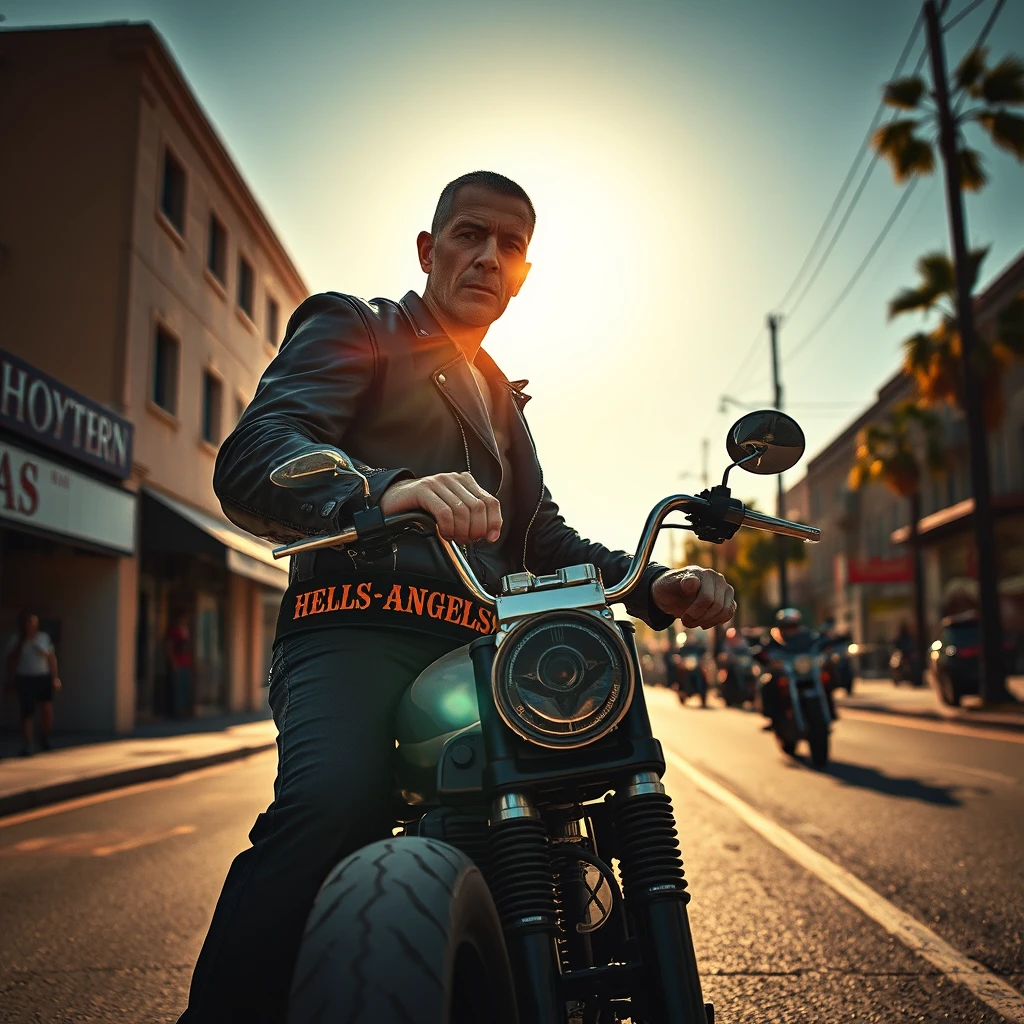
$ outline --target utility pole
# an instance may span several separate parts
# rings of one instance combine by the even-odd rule
[[[961,344],[961,371],[963,379],[963,402],[968,428],[972,490],[974,500],[973,525],[977,559],[981,645],[980,677],[982,698],[987,703],[1002,703],[1009,699],[1005,684],[996,560],[994,518],[992,513],[989,460],[981,390],[975,364],[976,341],[971,290],[972,284],[957,154],[957,129],[951,112],[941,28],[934,0],[925,0],[923,8],[939,124],[939,145],[943,158],[949,226],[956,273],[957,315]]]
[[[770,330],[772,366],[774,389],[774,405],[777,410],[782,411],[782,389],[779,373],[777,333],[782,318],[777,314],[768,314],[767,323]],[[777,535],[780,608],[788,607],[789,602],[786,557],[787,553],[787,541],[785,537]],[[783,477],[780,473],[777,477],[777,492],[776,515],[780,518],[785,518]]]

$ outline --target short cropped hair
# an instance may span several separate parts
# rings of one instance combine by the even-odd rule
[[[431,227],[431,234],[436,237],[451,219],[456,196],[460,188],[467,185],[479,185],[497,193],[521,199],[527,204],[530,213],[531,235],[536,222],[535,209],[528,195],[522,187],[507,177],[496,172],[486,171],[474,171],[463,175],[448,183],[441,192],[435,211]]]

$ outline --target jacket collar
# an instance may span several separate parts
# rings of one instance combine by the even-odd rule
[[[468,367],[468,362],[458,347],[449,337],[433,316],[421,297],[414,291],[410,290],[399,302],[417,337],[425,341],[446,340],[453,350],[453,356],[459,357]],[[482,347],[475,360],[475,367],[489,380],[495,380],[511,392],[521,409],[532,397],[524,393],[524,389],[530,382],[526,379],[510,381],[493,359]],[[452,364],[446,360],[445,368]]]

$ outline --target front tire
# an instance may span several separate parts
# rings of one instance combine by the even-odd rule
[[[432,839],[407,837],[375,842],[341,861],[323,883],[308,920],[295,969],[288,1015],[289,1024],[342,1020],[352,1024],[375,1024],[391,1020],[415,1024],[517,1024],[514,989],[500,921],[488,887],[476,866],[456,848]]]
[[[821,769],[828,765],[830,740],[829,729],[818,703],[809,703],[804,709],[807,722],[807,732],[811,761],[814,768]]]

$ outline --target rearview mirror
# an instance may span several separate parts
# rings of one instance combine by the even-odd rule
[[[801,458],[805,449],[805,437],[798,423],[792,418],[777,410],[761,410],[744,415],[729,430],[726,444],[728,453],[734,464],[752,473],[760,475],[775,475],[792,468]]]
[[[370,491],[369,483],[365,475],[357,470],[343,453],[335,449],[320,449],[294,457],[272,470],[270,477],[271,482],[277,486],[289,488],[298,487],[318,476],[352,476],[362,481],[364,493],[364,497],[369,497]]]

